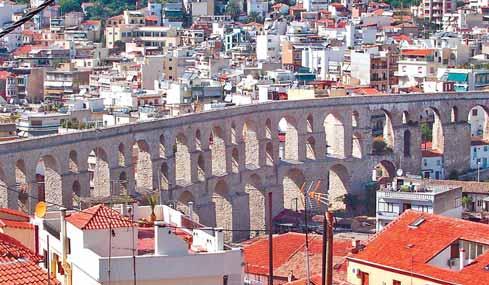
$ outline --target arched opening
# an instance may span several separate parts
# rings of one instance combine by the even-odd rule
[[[104,149],[100,147],[95,147],[90,153],[87,160],[88,162],[88,168],[90,180],[90,196],[95,197],[106,197],[111,195],[110,178],[110,173],[107,153]]]
[[[178,197],[177,209],[189,217],[190,217],[190,202],[194,203],[194,206],[192,206],[192,217],[191,215],[192,221],[199,223],[199,217],[196,212],[195,209],[195,199],[191,192],[187,191],[185,191]]]
[[[161,134],[159,138],[159,156],[162,158],[166,158],[166,147],[165,142],[166,144],[165,138],[163,134]]]
[[[249,230],[266,230],[266,203],[262,181],[261,177],[256,174],[253,174],[248,181],[245,186],[245,191],[248,195],[249,223]],[[255,237],[259,233],[251,231],[247,239]]]
[[[312,114],[309,114],[307,118],[307,131],[308,133],[312,133],[314,130],[314,125],[313,118]]]
[[[118,163],[119,167],[125,167],[126,163],[125,152],[125,147],[123,143],[120,143],[118,147]]]
[[[212,198],[215,206],[216,226],[223,228],[227,230],[233,229],[233,207],[227,183],[223,180],[219,180],[216,184]],[[224,231],[224,239],[228,241],[232,240],[232,233],[229,231]]]
[[[125,171],[122,171],[119,176],[119,182],[118,180],[119,190],[119,194],[122,195],[127,195],[129,194],[128,187],[128,182],[127,175]]]
[[[409,130],[405,130],[404,132],[403,139],[403,151],[404,157],[410,157],[411,155],[411,133]]]
[[[301,170],[297,169],[290,169],[287,173],[283,178],[282,184],[283,188],[283,201],[285,209],[290,209],[294,211],[304,210],[304,199],[303,195],[300,190],[305,182],[305,177]]]
[[[76,180],[73,182],[72,189],[72,201],[73,207],[77,208],[81,208],[81,186],[78,180]]]
[[[211,151],[212,161],[212,174],[216,176],[221,176],[226,174],[226,147],[224,138],[224,134],[223,130],[219,127],[213,127],[209,140],[209,147]]]
[[[324,127],[326,139],[326,156],[341,157],[339,158],[345,157],[345,136],[344,125],[342,122],[341,117],[337,114],[330,113],[326,117],[324,121]]]
[[[377,155],[382,155],[390,153],[393,151],[394,143],[394,133],[392,123],[391,114],[384,110],[380,110],[372,114],[371,118],[372,138],[373,138],[372,145],[372,154]]]
[[[391,161],[383,160],[382,159],[375,167],[373,173],[372,180],[384,185],[388,183],[391,183],[396,173],[396,169],[395,165]]]
[[[317,156],[316,155],[316,145],[314,137],[313,138],[312,136],[308,138],[306,144],[306,159],[315,160]]]
[[[35,194],[33,193],[28,193],[27,173],[25,164],[23,160],[18,160],[15,165],[16,189],[18,193],[18,206],[20,210],[28,213],[29,211],[28,200],[29,195]]]
[[[348,205],[350,200],[348,196],[350,185],[350,176],[345,166],[338,164],[330,168],[328,178],[328,190],[330,204],[332,210],[345,210],[350,207],[354,209],[355,205]]]
[[[200,155],[199,153],[197,164],[197,176],[199,181],[204,181],[205,179],[205,163],[204,158],[202,152]]]
[[[149,145],[143,140],[139,140],[133,145],[132,152],[133,162],[135,174],[136,191],[140,193],[145,193],[149,192],[153,190],[153,176],[151,155]]]
[[[272,142],[268,142],[266,145],[266,165],[269,166],[273,166],[274,160],[273,146]]]
[[[231,125],[231,143],[233,144],[237,144],[237,132],[235,123],[233,122]]]
[[[477,105],[470,109],[468,117],[468,122],[470,126],[471,137],[475,140],[489,140],[489,121],[488,110],[484,107]]]
[[[352,156],[356,158],[361,158],[363,157],[362,138],[361,134],[356,132],[354,132],[352,138]]]
[[[175,151],[176,176],[176,183],[179,185],[186,185],[190,184],[191,180],[191,160],[188,143],[187,139],[184,135],[180,133],[176,138],[176,142],[174,151]]]
[[[272,124],[270,119],[267,119],[266,122],[266,126],[265,124],[266,128],[265,133],[266,138],[271,139],[272,137]]]
[[[450,119],[451,123],[454,123],[458,122],[458,108],[455,106],[454,105],[451,109],[451,115]]]
[[[69,171],[73,173],[78,173],[78,156],[76,152],[77,151],[70,151],[69,155],[69,159],[68,163]]]
[[[246,167],[251,168],[259,167],[259,145],[257,127],[254,121],[249,120],[245,122],[243,129],[243,136],[245,147],[245,163]]]
[[[234,173],[238,173],[239,171],[239,152],[237,148],[233,148],[232,153],[232,172]]]
[[[280,154],[281,159],[290,160],[298,160],[298,132],[296,126],[296,120],[292,117],[284,117],[279,121],[278,126],[279,133],[278,133],[280,144]]]
[[[433,108],[428,108],[422,111],[420,115],[420,120],[421,142],[421,150],[425,152],[434,152],[438,153],[443,154],[444,150],[444,140],[442,123],[438,111]]]
[[[360,123],[359,119],[360,120],[358,111],[353,111],[352,114],[352,127],[359,127],[359,121]]]
[[[6,177],[4,172],[2,168],[0,166],[0,207],[4,208],[8,208],[9,200],[8,202],[9,192],[7,185],[8,186],[6,181]]]
[[[402,114],[402,124],[409,124],[411,122],[409,118],[409,113],[407,111],[403,111]]]
[[[195,137],[195,144],[196,150],[200,150],[202,149],[202,145],[201,134],[200,130],[196,130]]]
[[[168,190],[169,188],[169,182],[168,171],[168,167],[167,163],[163,162],[160,168],[160,189],[163,190]]]
[[[37,195],[39,201],[46,201],[52,202],[58,204],[64,204],[63,197],[61,180],[61,176],[59,173],[59,168],[58,164],[56,160],[53,156],[49,155],[44,155],[38,162],[36,169]]]

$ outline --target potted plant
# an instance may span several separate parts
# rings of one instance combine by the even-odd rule
[[[149,218],[150,222],[155,223],[153,222],[157,220],[156,219],[155,209],[157,202],[157,195],[155,194],[150,194],[147,196],[148,204],[150,205],[151,209],[151,213]]]

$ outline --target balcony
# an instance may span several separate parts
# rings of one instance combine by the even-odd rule
[[[411,192],[391,191],[377,191],[377,197],[380,199],[395,199],[399,200],[420,201],[433,201],[435,193],[428,192],[422,193],[424,192]]]

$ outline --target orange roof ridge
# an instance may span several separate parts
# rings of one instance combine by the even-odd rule
[[[124,217],[117,211],[106,206],[102,204],[100,204],[84,210],[83,211],[72,214],[66,218],[67,221],[74,225],[74,226],[83,230],[102,229],[114,228],[129,227],[133,226],[130,220]]]

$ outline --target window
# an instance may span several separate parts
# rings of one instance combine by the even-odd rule
[[[472,112],[472,116],[477,116],[478,114],[477,109],[473,109]]]
[[[439,160],[437,160],[437,166],[440,166],[441,165],[441,161]]]
[[[423,159],[423,163],[426,168],[427,165],[427,160],[425,159]]]
[[[401,281],[395,280],[393,280],[392,285],[401,285]]]
[[[477,205],[478,207],[482,207],[483,204],[483,200],[477,200]]]
[[[67,250],[67,254],[71,254],[71,242],[70,238],[67,238],[66,244]]]

